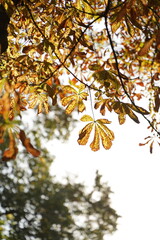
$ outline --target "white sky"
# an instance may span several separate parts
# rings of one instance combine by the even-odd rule
[[[115,240],[134,240],[138,239],[145,240],[160,240],[160,227],[159,223],[160,213],[160,155],[159,149],[155,149],[152,155],[149,152],[149,147],[139,147],[137,143],[142,142],[147,135],[146,124],[142,119],[142,124],[137,124],[128,118],[127,121],[124,125],[120,126],[116,124],[108,126],[115,132],[116,137],[111,149],[107,151],[101,148],[101,150],[97,152],[92,152],[88,146],[79,146],[76,141],[78,136],[79,126],[74,130],[68,142],[64,144],[54,141],[51,143],[52,151],[56,158],[53,165],[52,172],[54,174],[60,179],[68,174],[72,175],[76,174],[83,183],[92,184],[95,175],[95,171],[98,169],[103,176],[103,179],[108,182],[109,185],[114,193],[111,195],[112,207],[116,210],[118,214],[122,216],[119,220],[118,230],[111,236],[107,236],[106,239]]]

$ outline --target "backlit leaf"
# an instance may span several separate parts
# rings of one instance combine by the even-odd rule
[[[88,123],[79,133],[78,143],[81,145],[86,145],[90,136],[90,134],[93,128],[94,123],[92,122],[90,123]]]
[[[95,127],[94,138],[90,145],[91,150],[94,151],[98,151],[100,148],[100,142],[99,129],[96,124]]]
[[[77,92],[74,88],[68,85],[64,86],[63,87],[63,91],[67,93],[75,93],[76,95]]]
[[[106,133],[103,128],[99,128],[99,132],[102,142],[103,147],[107,150],[111,148],[112,144],[112,141],[111,140]]]
[[[62,100],[62,105],[64,106],[68,105],[71,101],[76,100],[76,96],[74,95],[69,95],[71,96],[64,97]]]
[[[94,121],[92,117],[89,115],[83,115],[80,120],[85,122],[90,121]]]
[[[78,112],[83,112],[84,111],[86,107],[82,100],[80,99],[78,103]]]
[[[86,100],[88,95],[88,93],[84,92],[85,86],[84,84],[80,84],[78,85],[72,81],[71,84],[75,86],[74,87],[78,88],[76,89],[68,85],[63,87],[63,91],[68,94],[68,93],[71,94],[71,95],[63,97],[62,100],[62,105],[64,106],[68,105],[66,109],[66,113],[69,114],[71,114],[77,107],[78,112],[83,112],[85,109],[86,108],[84,102],[83,104],[83,100]]]
[[[71,114],[76,107],[77,106],[77,102],[74,98],[73,101],[72,99],[65,110],[67,114]]]
[[[135,111],[139,113],[142,113],[143,115],[147,115],[150,113],[148,111],[143,108],[138,106],[134,106],[133,104],[127,103],[128,106]]]
[[[106,119],[99,119],[98,118],[97,123],[104,124],[110,124],[112,122]]]
[[[94,136],[93,140],[90,145],[91,150],[94,151],[98,151],[100,148],[100,139],[102,140],[102,144],[105,149],[109,149],[111,146],[114,139],[114,133],[104,124],[108,124],[111,122],[106,119],[99,119],[95,121],[88,115],[86,115],[81,118],[84,121],[91,121],[93,122],[89,123],[80,131],[79,136],[78,143],[81,145],[85,145],[88,141],[90,134],[94,125],[95,130],[94,131]]]
[[[109,138],[110,140],[114,140],[114,135],[113,131],[110,130],[107,126],[103,124],[99,124],[99,128],[104,130],[106,134]],[[98,120],[97,122],[99,123]]]
[[[126,119],[126,115],[122,113],[121,112],[118,116],[119,124],[121,125],[125,123]]]

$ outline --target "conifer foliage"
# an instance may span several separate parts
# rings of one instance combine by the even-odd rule
[[[38,114],[48,114],[52,106],[63,106],[68,114],[76,111],[82,114],[81,121],[91,121],[80,132],[78,140],[79,144],[83,145],[90,141],[90,133],[93,132],[93,139],[90,144],[91,149],[95,151],[99,150],[101,143],[106,150],[110,148],[114,139],[114,131],[108,127],[112,119],[108,120],[107,113],[110,112],[118,116],[119,125],[124,124],[128,116],[135,123],[140,123],[139,116],[143,117],[147,122],[151,132],[142,145],[149,143],[151,153],[155,141],[159,142],[160,135],[159,130],[160,87],[159,83],[160,77],[160,0],[154,0],[77,0],[73,1],[67,0],[28,0],[20,1],[2,0],[0,7],[0,44],[1,48],[0,63],[0,112],[1,116],[0,135],[0,143],[3,143],[6,135],[9,139],[9,144],[3,154],[3,160],[7,161],[16,157],[18,151],[17,142],[21,141],[26,150],[34,156],[39,156],[40,152],[30,142],[19,123],[22,112],[30,108],[36,109]],[[90,117],[86,111],[87,101],[89,102],[93,113]],[[97,110],[104,118],[95,117]]]

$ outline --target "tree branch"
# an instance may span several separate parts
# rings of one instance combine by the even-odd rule
[[[124,92],[130,101],[137,110],[149,124],[154,131],[160,136],[160,132],[156,129],[148,118],[142,113],[134,102],[131,98],[128,92],[127,91],[120,73],[118,60],[114,47],[112,39],[110,32],[108,28],[107,16],[105,16],[105,25],[106,29],[110,44],[114,57],[115,61],[116,69],[117,69],[118,77],[120,81],[122,87],[124,91]]]

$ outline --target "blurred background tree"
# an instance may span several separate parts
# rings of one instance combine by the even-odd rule
[[[73,128],[74,120],[70,121],[70,116],[63,114],[61,109],[54,110],[54,116],[50,115],[42,115],[42,118],[34,119],[34,129],[32,132],[28,126],[24,130],[30,133],[29,137],[33,141],[36,148],[41,148],[41,156],[37,158],[31,157],[24,148],[18,153],[17,158],[13,161],[7,162],[1,161],[0,172],[1,185],[0,186],[0,239],[5,240],[59,240],[64,239],[77,240],[102,240],[105,234],[114,232],[117,227],[117,220],[119,216],[111,206],[110,201],[111,190],[107,183],[102,183],[100,173],[96,173],[94,186],[90,191],[86,189],[85,185],[67,178],[61,183],[56,180],[50,173],[50,166],[54,159],[45,147],[45,141],[49,140],[51,136],[63,140],[67,139],[68,135],[68,128]],[[1,155],[3,152],[3,144],[1,144],[2,148]],[[45,125],[41,124],[44,120]],[[43,142],[39,141],[43,138]]]

